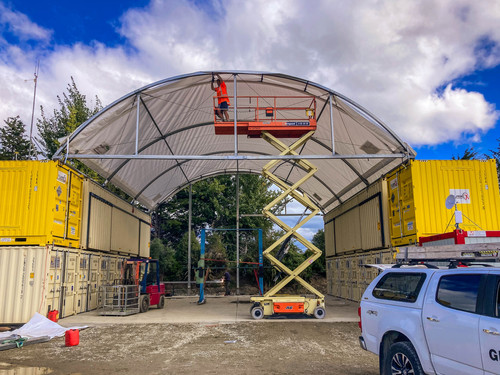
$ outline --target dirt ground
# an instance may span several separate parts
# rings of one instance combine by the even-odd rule
[[[268,318],[257,321],[251,319],[249,297],[233,297],[225,298],[208,298],[205,305],[197,306],[195,297],[168,299],[164,310],[152,309],[147,313],[121,317],[99,316],[97,311],[77,315],[60,320],[60,324],[66,327],[87,325],[91,327],[80,332],[80,345],[66,348],[64,338],[56,338],[48,342],[0,352],[0,375],[35,374],[224,374],[330,374],[363,375],[378,374],[378,357],[362,350],[358,345],[357,303],[326,296],[326,318],[321,320],[308,317]]]
[[[39,367],[47,369],[28,373],[77,374],[255,374],[357,374],[361,375],[378,374],[378,357],[362,350],[358,343],[359,329],[355,323],[259,321],[230,324],[159,324],[107,325],[90,328],[80,332],[80,345],[73,347],[64,347],[64,338],[58,338],[46,343],[0,352],[0,373],[17,374],[11,370],[18,367]]]

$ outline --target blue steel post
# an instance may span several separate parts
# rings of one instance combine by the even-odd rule
[[[204,272],[205,264],[204,260],[205,252],[205,231],[204,227],[201,231],[201,237],[200,258],[200,266],[202,267],[203,271],[202,276],[203,274],[202,280],[201,278],[200,286],[199,299],[198,304],[201,304],[205,302],[204,293]]]
[[[260,295],[263,295],[263,273],[264,275],[263,268],[263,234],[262,229],[258,229],[259,257],[259,279]]]

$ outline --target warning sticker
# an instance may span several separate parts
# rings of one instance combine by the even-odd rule
[[[67,174],[64,173],[60,171],[58,171],[58,175],[57,180],[58,181],[65,184],[67,183]]]
[[[407,225],[407,229],[408,231],[412,231],[414,228],[414,222],[412,221],[410,222],[408,222]]]
[[[396,189],[398,185],[398,181],[397,177],[395,178],[390,181],[390,185],[391,189],[392,190]]]
[[[454,195],[456,200],[456,203],[461,204],[470,204],[471,202],[470,193],[469,189],[449,189],[450,195]]]

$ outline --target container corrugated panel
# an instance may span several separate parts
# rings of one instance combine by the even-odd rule
[[[96,249],[102,251],[111,251],[111,234],[112,212],[112,206],[96,197],[91,196],[89,199],[88,211],[92,213],[87,218],[87,222],[88,234],[85,238],[86,242],[81,244],[87,249]]]
[[[142,257],[146,257],[147,259],[150,255],[150,245],[151,229],[151,225],[147,223],[143,222],[140,222],[140,250],[139,255]]]
[[[326,266],[327,286],[327,294],[332,295],[333,293],[333,262],[335,262],[331,259],[327,259],[326,262]]]
[[[375,249],[388,248],[390,243],[390,237],[387,202],[387,184],[381,179],[360,192],[350,199],[326,214],[324,218],[325,226],[325,240],[326,252],[329,256],[338,255],[346,252],[355,251],[369,251]],[[328,232],[333,231],[333,238],[329,239]]]
[[[80,235],[80,207],[82,175],[55,161],[0,161],[0,213],[0,244],[5,245],[39,245],[52,244],[78,248]]]
[[[326,218],[328,216],[325,216],[324,234],[325,238],[325,256],[328,257],[333,256],[335,255],[334,240],[334,224],[333,220],[328,222]]]
[[[64,273],[62,295],[63,295],[62,306],[60,312],[60,318],[73,315],[77,312],[76,305],[77,305],[78,289],[78,277],[79,255],[77,252],[71,251],[65,251],[64,254]]]
[[[48,281],[48,286],[46,298],[47,298],[47,311],[55,310],[62,311],[62,302],[63,290],[62,285],[64,274],[64,268],[65,250],[51,249],[50,254],[49,274]]]
[[[458,197],[457,207],[463,214],[464,222],[459,226],[465,230],[500,230],[500,198],[495,160],[482,161],[478,160],[432,160],[430,161],[413,161],[388,175],[387,180],[389,192],[391,239],[393,245],[397,246],[417,243],[419,237],[433,235],[453,230],[452,218],[454,213],[454,209],[445,209],[445,199],[452,194]],[[452,227],[447,225],[451,222]]]
[[[87,311],[93,310],[97,308],[98,304],[98,294],[100,283],[100,278],[101,254],[95,253],[89,253],[90,273],[89,287],[88,296]]]
[[[114,207],[113,206],[112,214],[111,245],[111,250],[134,255],[139,255],[140,221],[124,212]]]
[[[149,236],[146,237],[142,230],[140,223],[150,226],[151,220],[150,216],[105,189],[93,181],[87,179],[84,181],[83,196],[82,246],[87,249],[116,252],[120,252],[132,255],[138,255],[141,248],[145,254],[149,254],[149,250],[144,247],[149,246]],[[121,224],[127,225],[121,229],[116,225],[117,220]]]
[[[367,250],[381,248],[386,245],[385,244],[381,235],[382,227],[383,223],[382,223],[380,201],[379,199],[371,199],[359,207],[360,213],[361,250]]]
[[[76,309],[77,313],[87,312],[87,303],[89,286],[90,272],[90,254],[84,251],[83,250],[80,254],[78,269],[78,283],[77,298]]]
[[[361,248],[360,221],[360,213],[359,208],[354,208],[335,219],[335,248],[337,254],[355,250]]]
[[[49,250],[45,247],[30,246],[32,247],[0,247],[0,323],[14,323],[16,324],[28,322],[36,311],[44,315],[46,315],[46,296],[47,289],[49,262],[50,261]]]

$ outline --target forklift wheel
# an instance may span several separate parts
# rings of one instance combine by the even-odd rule
[[[149,300],[149,296],[147,295],[142,295],[140,298],[140,311],[141,313],[146,312],[149,310],[149,305],[150,301]]]
[[[262,307],[258,306],[257,307],[253,307],[251,311],[251,316],[252,314],[253,319],[258,320],[263,318],[264,316],[264,311]]]
[[[325,309],[323,307],[319,306],[315,308],[314,313],[314,317],[318,319],[323,319],[325,316]]]
[[[158,305],[157,303],[157,308],[159,309],[163,309],[165,304],[165,297],[162,295],[160,298]]]

